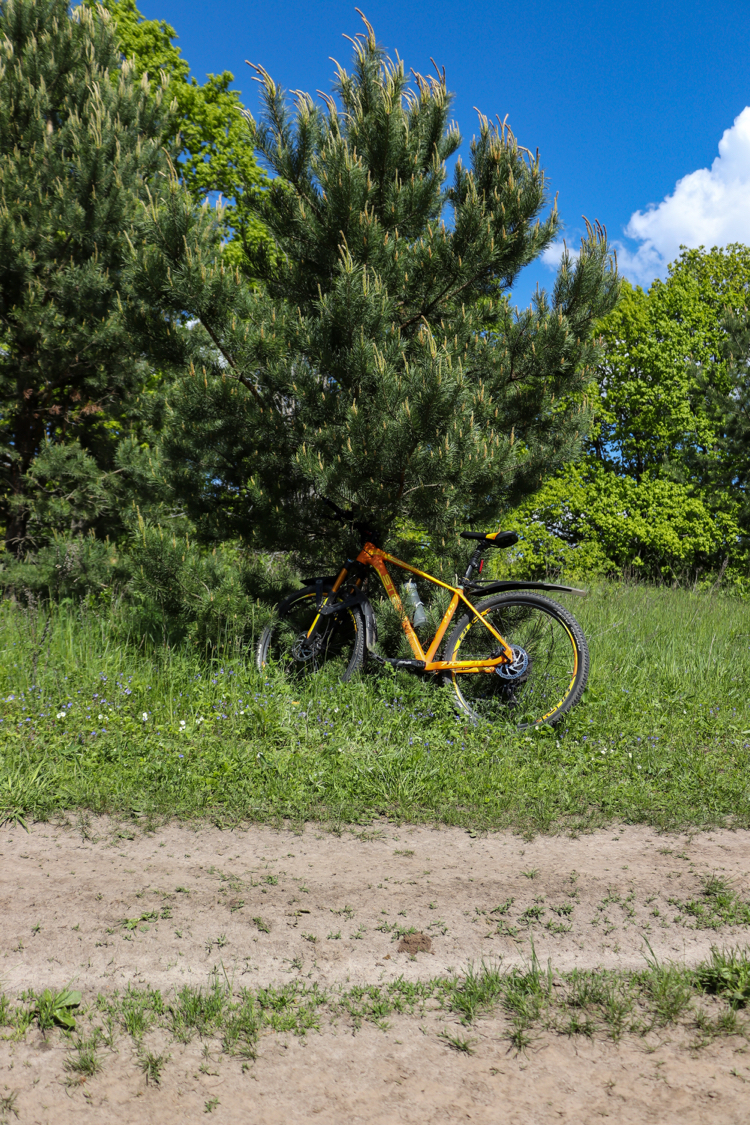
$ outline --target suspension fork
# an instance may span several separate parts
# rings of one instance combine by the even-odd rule
[[[343,584],[349,572],[347,567],[343,566],[336,579],[330,592],[320,604],[327,604],[330,597],[336,594]],[[320,613],[317,613],[311,626],[307,633],[307,638],[312,640],[322,616]]]

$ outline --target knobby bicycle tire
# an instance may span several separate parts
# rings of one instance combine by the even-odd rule
[[[524,674],[513,680],[494,672],[448,672],[443,677],[455,693],[457,706],[473,719],[494,722],[513,722],[520,730],[546,723],[553,726],[580,700],[587,682],[589,667],[588,647],[580,625],[565,608],[548,598],[535,594],[522,592],[493,597],[476,605],[477,615],[465,615],[458,622],[445,645],[444,660],[488,659],[497,652],[497,642],[479,620],[478,615],[489,619],[496,630],[512,646],[518,646],[528,656],[528,665]]]
[[[262,671],[270,664],[274,664],[290,677],[301,678],[319,671],[324,666],[340,665],[341,679],[347,682],[364,661],[365,630],[363,615],[357,606],[351,606],[339,613],[322,618],[312,640],[306,636],[317,615],[318,595],[331,595],[331,584],[320,587],[312,586],[302,588],[276,606],[273,619],[264,630],[257,648],[257,666]]]

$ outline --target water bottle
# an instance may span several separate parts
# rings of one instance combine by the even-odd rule
[[[409,579],[404,583],[403,588],[404,599],[413,612],[412,615],[412,622],[415,627],[419,627],[427,623],[427,617],[424,606],[420,599],[417,587],[413,579]]]

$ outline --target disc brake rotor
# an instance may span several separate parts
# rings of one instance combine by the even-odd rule
[[[321,650],[323,643],[323,636],[319,633],[314,636],[311,640],[306,633],[300,633],[292,647],[292,655],[294,659],[300,662],[308,662],[318,656]]]
[[[513,660],[509,663],[498,665],[495,669],[496,674],[509,683],[516,683],[529,673],[531,662],[528,652],[518,645],[512,645]]]

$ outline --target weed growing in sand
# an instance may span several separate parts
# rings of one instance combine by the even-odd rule
[[[440,1033],[440,1037],[453,1049],[459,1052],[471,1055],[474,1054],[473,1045],[475,1040],[467,1038],[444,1031]]]
[[[731,950],[726,953],[713,948],[710,962],[702,964],[696,971],[696,980],[704,992],[720,997],[729,1003],[733,1011],[739,1008],[744,1008],[750,1001],[750,958],[747,950]]]
[[[76,1028],[76,1018],[74,1012],[81,1004],[82,997],[80,992],[65,989],[57,993],[47,989],[40,994],[32,1011],[43,1034],[55,1026],[71,1031]],[[32,999],[34,994],[29,994]]]
[[[19,1091],[16,1090],[4,1095],[0,1095],[0,1125],[5,1125],[9,1118],[11,1112],[17,1119],[19,1115],[16,1105]]]
[[[703,886],[699,897],[684,902],[676,898],[669,898],[670,905],[675,906],[683,917],[683,921],[690,919],[694,928],[706,928],[717,929],[729,925],[750,925],[750,903],[743,901],[733,889],[728,881],[720,876],[711,875],[703,879]]]
[[[165,1052],[157,1054],[148,1050],[142,1050],[138,1057],[138,1063],[145,1076],[147,1085],[151,1083],[158,1086],[160,1084],[162,1071],[172,1056]]]
[[[65,1065],[71,1080],[96,1074],[102,1063],[99,1045],[112,1045],[117,1031],[130,1035],[147,1082],[157,1084],[169,1057],[168,1048],[157,1054],[143,1044],[144,1033],[159,1030],[175,1043],[188,1044],[196,1035],[208,1044],[220,1042],[225,1054],[254,1061],[260,1036],[268,1032],[289,1033],[302,1037],[327,1022],[348,1022],[355,1032],[366,1021],[386,1031],[393,1014],[423,1018],[429,1011],[451,1012],[466,1028],[491,1015],[505,1019],[505,1035],[512,1049],[524,1052],[544,1029],[571,1036],[605,1036],[616,1042],[626,1034],[642,1036],[676,1025],[695,1033],[694,1048],[717,1037],[747,1033],[742,1011],[750,1002],[750,956],[747,950],[713,951],[710,959],[694,970],[652,960],[640,971],[595,970],[555,973],[550,966],[542,969],[534,955],[526,968],[504,971],[498,963],[471,964],[465,974],[413,982],[400,979],[382,984],[325,990],[298,979],[280,987],[232,990],[226,980],[215,976],[207,988],[184,986],[166,1000],[157,990],[132,988],[108,997],[99,996],[92,1008],[77,1017],[87,1025],[73,1042]],[[0,995],[0,1018],[21,1039],[36,1017],[37,999],[29,993],[14,1002]],[[456,1034],[453,1038],[470,1045],[471,1040]],[[466,1050],[456,1042],[450,1043],[456,1050]],[[70,1036],[58,1023],[58,1033]]]
[[[346,904],[344,907],[338,910],[331,908],[331,912],[338,916],[342,916],[346,918],[346,920],[351,920],[355,913],[354,908]]]
[[[73,1047],[64,1062],[65,1069],[68,1073],[70,1083],[93,1077],[103,1068],[103,1058],[99,1048],[101,1040],[101,1034],[96,1027],[91,1035],[74,1038]]]
[[[445,996],[446,1005],[453,1011],[460,1014],[464,1023],[471,1023],[480,1013],[490,1011],[499,1001],[503,993],[506,981],[499,965],[482,963],[478,970],[470,963],[465,976],[460,983],[451,981],[447,986]]]
[[[121,1015],[123,1029],[136,1041],[140,1041],[143,1036],[164,1015],[164,1003],[160,992],[149,987],[141,990],[129,985],[122,997],[116,997],[109,1007],[110,1014],[117,1013]]]

